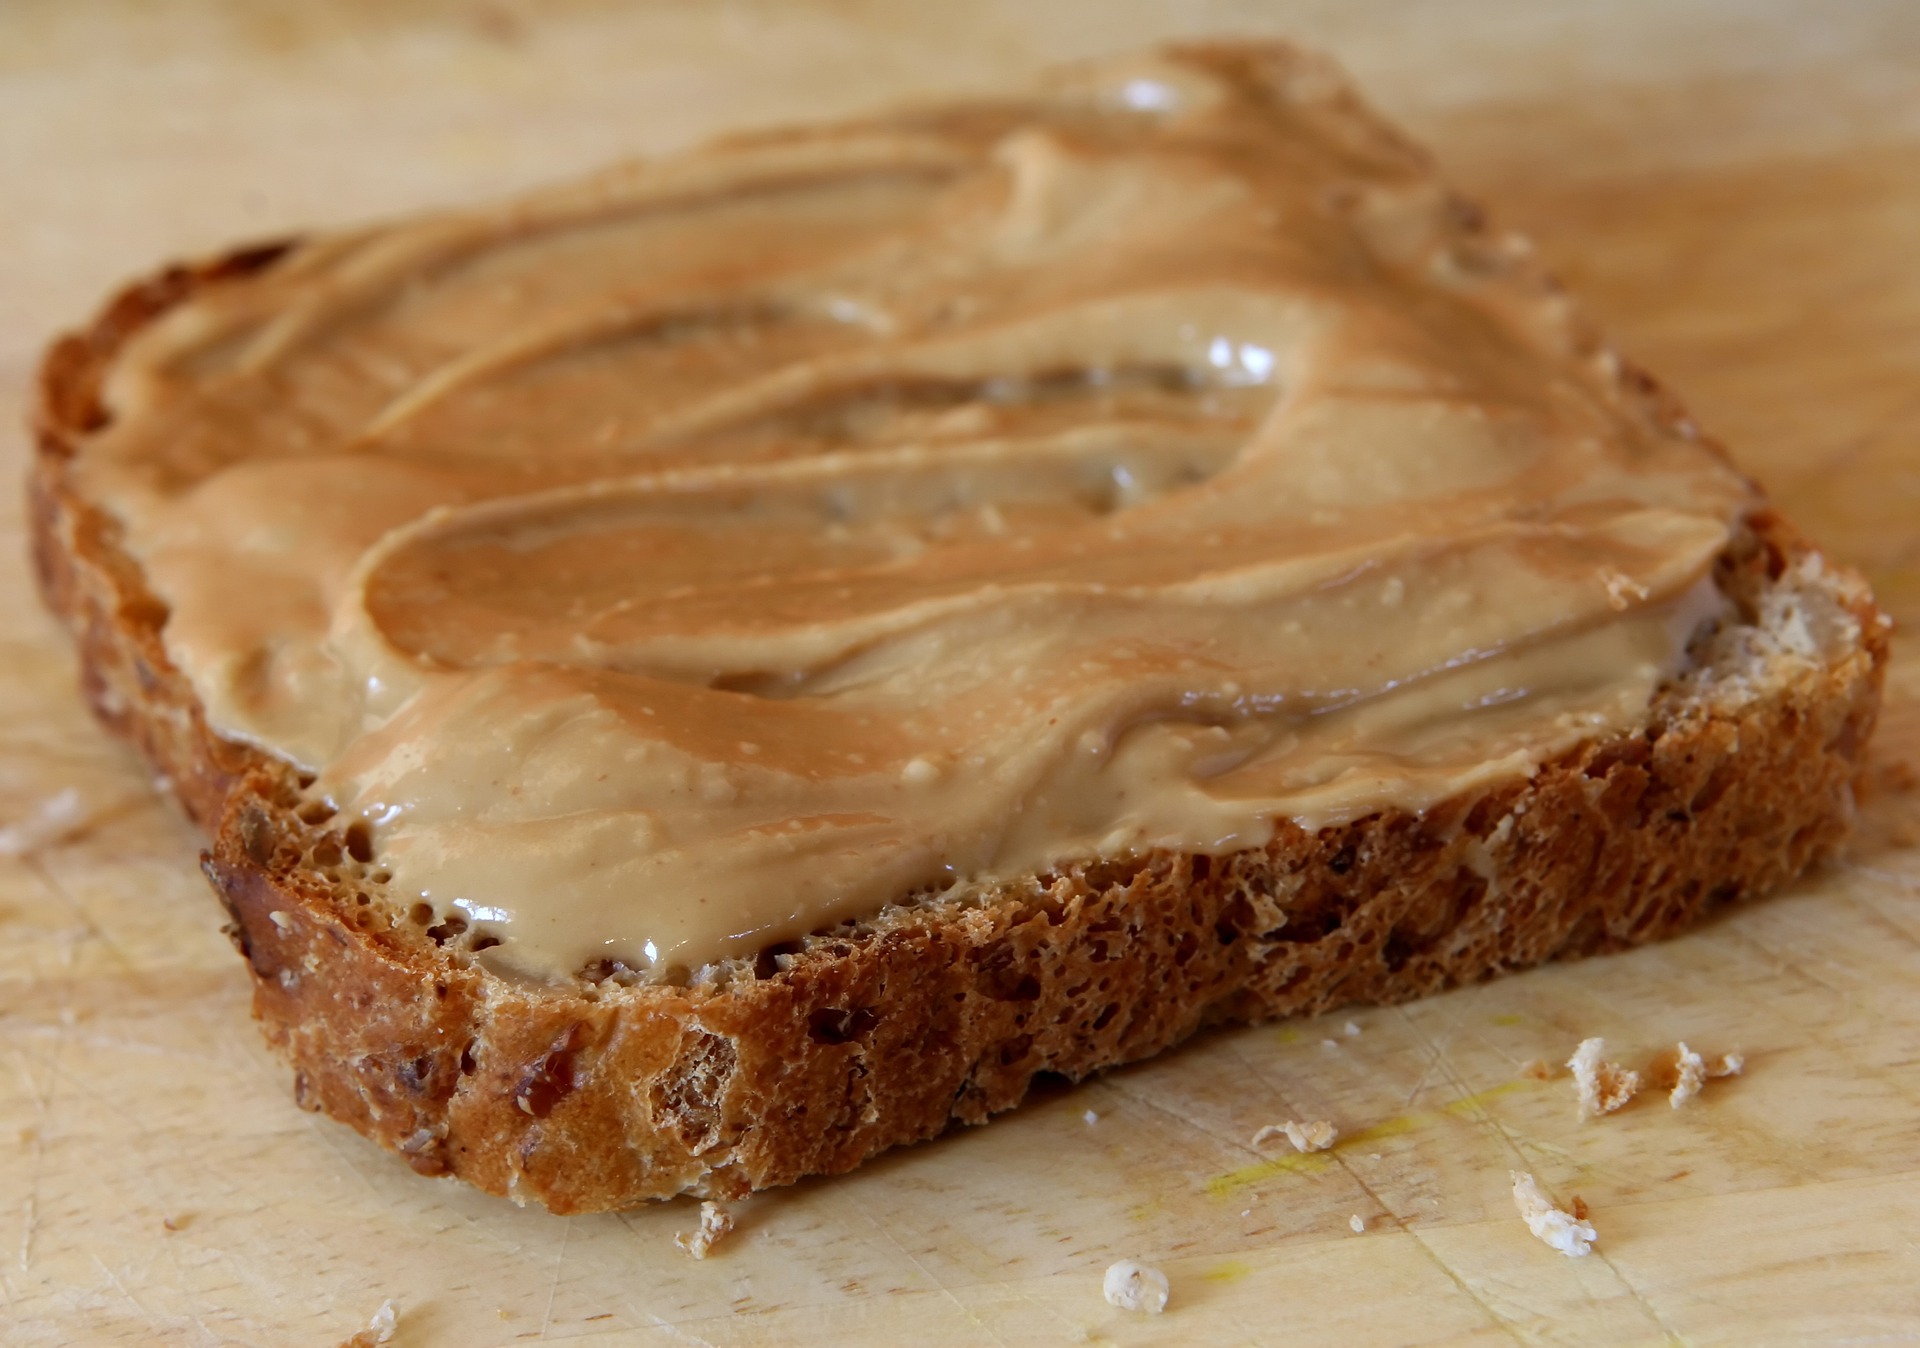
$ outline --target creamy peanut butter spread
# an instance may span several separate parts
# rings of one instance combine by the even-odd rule
[[[1314,828],[1520,776],[1578,741],[1636,723],[1718,597],[1708,575],[1750,490],[1712,451],[1640,410],[1514,244],[1472,232],[1420,161],[1308,62],[1259,51],[1177,53],[1060,78],[1032,97],[735,140],[510,203],[316,239],[254,278],[206,288],[133,341],[105,390],[113,419],[79,464],[171,611],[164,638],[217,728],[317,773],[316,793],[367,825],[397,908],[461,916],[499,942],[484,958],[531,977],[566,977],[596,961],[690,969],[878,911],[890,900],[1162,847],[1216,854],[1265,845],[1284,819]]]

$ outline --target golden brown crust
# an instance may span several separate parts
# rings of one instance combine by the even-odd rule
[[[1843,838],[1886,659],[1886,628],[1858,577],[1828,566],[1815,570],[1820,595],[1858,631],[1818,659],[1777,659],[1738,688],[1685,686],[1668,693],[1645,730],[1578,748],[1532,777],[1417,816],[1390,812],[1312,834],[1289,826],[1268,848],[1221,859],[1169,854],[1066,870],[980,899],[903,905],[876,922],[827,934],[749,974],[701,986],[523,988],[403,931],[357,883],[351,841],[303,818],[292,768],[213,734],[160,639],[166,616],[104,514],[74,492],[67,467],[82,437],[102,423],[97,382],[124,337],[194,288],[270,264],[278,250],[256,250],[129,289],[86,334],[57,343],[43,367],[32,490],[35,556],[47,601],[76,634],[88,699],[107,726],[134,740],[213,841],[204,864],[255,977],[255,1013],[295,1069],[296,1098],[401,1153],[415,1167],[565,1212],[610,1209],[680,1192],[730,1194],[851,1168],[878,1151],[1017,1105],[1040,1072],[1075,1078],[1161,1051],[1206,1025],[1410,998],[1508,969],[1656,940],[1793,876]],[[1818,556],[1781,519],[1763,512],[1722,564],[1722,587],[1752,614]]]

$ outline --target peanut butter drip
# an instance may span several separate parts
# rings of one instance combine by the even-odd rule
[[[1370,120],[1325,72],[1284,51],[1210,49],[1070,75],[1029,98],[737,140],[501,206],[318,239],[253,279],[210,287],[136,339],[105,392],[114,418],[79,465],[172,612],[164,636],[218,728],[319,774],[318,792],[367,825],[397,907],[463,917],[502,968],[557,979],[607,959],[637,969],[695,968],[880,911],[890,900],[1162,847],[1216,854],[1267,844],[1280,820],[1318,827],[1520,776],[1577,741],[1635,724],[1717,598],[1708,573],[1750,491],[1716,455],[1644,410],[1513,242],[1478,233],[1409,150]]]

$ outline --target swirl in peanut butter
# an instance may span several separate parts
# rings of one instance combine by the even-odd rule
[[[1296,56],[1179,52],[1062,78],[1033,97],[736,140],[507,204],[314,240],[260,276],[207,289],[137,338],[106,392],[114,418],[81,464],[171,612],[164,638],[218,728],[320,774],[319,792],[368,824],[400,912],[420,903],[497,941],[487,958],[526,975],[563,978],[594,962],[693,969],[876,912],[890,900],[1162,847],[1215,854],[1266,845],[1281,819],[1317,828],[1391,806],[1419,810],[1636,721],[1717,599],[1707,575],[1750,491],[1713,451],[1641,410],[1514,242],[1475,231],[1411,152]]]

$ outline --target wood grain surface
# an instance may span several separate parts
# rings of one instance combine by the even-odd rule
[[[1409,1006],[1228,1033],[828,1181],[754,1199],[732,1240],[698,1264],[673,1247],[692,1205],[562,1220],[418,1176],[339,1126],[300,1112],[249,1020],[247,983],[193,862],[199,841],[80,709],[68,645],[38,608],[27,576],[18,493],[0,504],[0,1342],[335,1345],[392,1299],[400,1348],[563,1339],[584,1344],[1785,1343],[1920,1341],[1920,799],[1920,658],[1899,641],[1872,794],[1852,853],[1795,888],[1662,948],[1536,972]],[[1635,356],[1669,379],[1814,536],[1868,572],[1897,618],[1920,624],[1920,4],[1881,3],[1220,2],[665,4],[0,0],[0,477],[21,480],[28,381],[41,344],[132,272],[241,239],[484,196],[728,128],[1013,83],[1041,64],[1195,32],[1287,32],[1329,47],[1504,222],[1524,228]],[[1747,1070],[1676,1111],[1657,1095],[1582,1125],[1568,1083],[1524,1074],[1592,1034],[1637,1065],[1670,1043],[1746,1051]],[[1507,1194],[1510,1167],[1591,1206],[1597,1256],[1566,1260],[1529,1237]],[[1173,1281],[1165,1317],[1128,1316],[1101,1301],[1101,1270],[1120,1257],[1157,1263]],[[1254,1149],[1255,1129],[1287,1118],[1333,1120],[1340,1145],[1310,1158]]]

